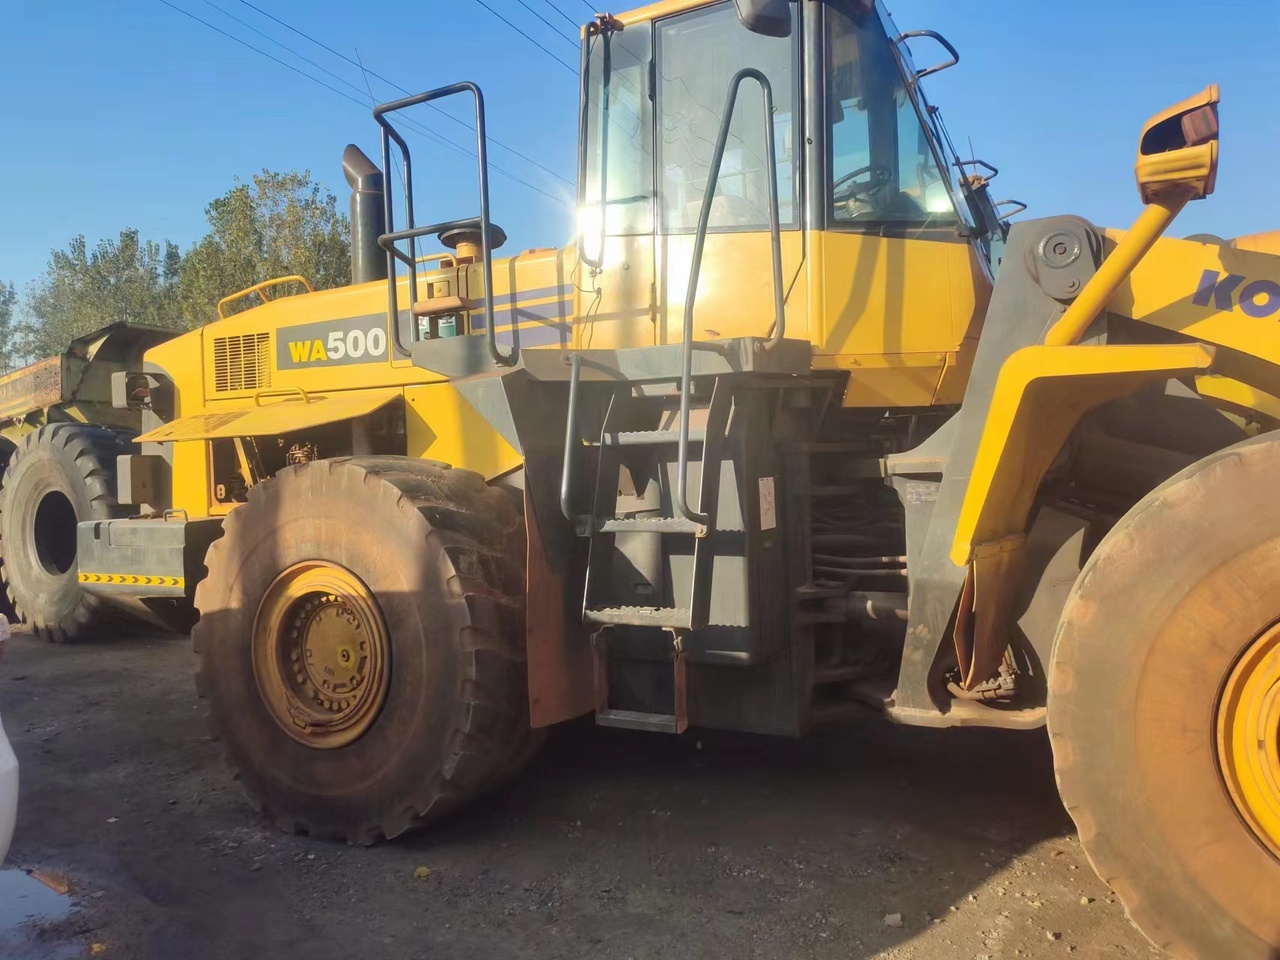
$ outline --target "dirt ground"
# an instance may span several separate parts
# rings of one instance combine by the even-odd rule
[[[512,786],[431,830],[366,850],[287,836],[261,823],[221,764],[218,745],[209,739],[191,679],[193,657],[185,638],[151,637],[75,646],[46,645],[18,632],[0,669],[0,714],[22,764],[22,802],[10,865],[66,875],[77,910],[63,919],[0,932],[0,955],[28,960],[92,956],[134,960],[424,958],[518,958],[848,960],[1158,957],[1087,863],[1056,794],[1044,735],[898,729],[873,717],[797,742],[692,733],[681,739],[572,725],[553,732],[543,753]]]

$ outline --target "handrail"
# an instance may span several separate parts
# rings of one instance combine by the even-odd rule
[[[689,507],[686,493],[689,453],[689,427],[692,384],[693,316],[702,259],[711,211],[739,88],[744,80],[753,78],[761,87],[765,116],[764,128],[766,173],[772,258],[775,317],[773,332],[769,340],[757,346],[762,351],[774,350],[785,335],[785,306],[783,285],[774,128],[774,108],[770,81],[759,69],[748,67],[738,71],[731,80],[718,136],[711,160],[695,238],[684,312],[683,347],[677,482],[673,495],[674,508],[684,518],[703,527],[710,523],[710,517]]]
[[[924,69],[915,71],[915,81],[957,65],[961,57],[955,47],[938,32],[931,30],[916,30],[903,33],[896,39],[895,44],[901,44],[910,39],[923,37],[932,39],[939,43],[951,57],[951,59]]]
[[[275,397],[288,397],[295,394],[299,395],[304,403],[311,403],[311,398],[307,391],[300,387],[295,386],[275,389],[258,390],[253,396],[254,404],[259,407],[263,406],[262,401],[264,398]]]
[[[256,294],[265,302],[271,302],[273,298],[267,295],[267,290],[290,283],[297,283],[305,287],[308,293],[315,293],[314,289],[306,279],[299,275],[291,275],[263,281],[218,300],[217,311],[220,319],[226,319],[233,314],[224,313],[224,305],[231,303],[243,298]]]
[[[955,160],[954,165],[961,170],[969,166],[980,167],[989,172],[983,178],[989,182],[999,175],[999,169],[985,160],[975,158],[967,160]]]
[[[439,262],[447,260],[455,259],[457,253],[449,252],[422,255],[416,258],[416,263],[421,264]]]
[[[602,88],[600,96],[601,116],[599,128],[598,164],[599,176],[598,214],[599,218],[599,244],[594,257],[586,250],[585,237],[580,217],[579,221],[578,256],[591,269],[600,269],[603,265],[607,240],[608,184],[608,156],[612,67],[611,60],[611,44],[612,28],[606,21],[598,25],[598,35],[603,43],[602,66]],[[589,43],[583,43],[581,57],[580,122],[579,164],[582,198],[579,202],[584,205],[587,179],[587,151],[590,103],[590,68]],[[593,25],[587,28],[589,32],[597,28]]]
[[[561,512],[567,520],[576,523],[577,518],[573,511],[572,498],[572,480],[577,448],[581,446],[581,439],[578,433],[577,420],[577,406],[581,366],[581,354],[573,353],[571,361],[571,375],[569,388],[568,407],[560,492],[560,504]]]
[[[475,227],[480,231],[485,305],[487,314],[486,335],[488,352],[495,363],[503,366],[516,364],[519,349],[514,341],[508,355],[499,350],[496,339],[496,314],[494,306],[491,238],[492,226],[489,213],[489,186],[484,99],[479,86],[472,82],[465,81],[379,105],[372,112],[382,131],[382,163],[385,183],[390,183],[391,140],[395,141],[402,155],[407,229],[393,232],[393,207],[390,190],[384,192],[384,211],[387,233],[380,236],[378,242],[388,254],[388,297],[391,334],[397,347],[404,353],[406,346],[401,342],[396,271],[396,259],[409,266],[409,294],[411,299],[417,295],[417,274],[416,237],[460,227]],[[406,142],[385,117],[386,114],[466,92],[471,93],[475,102],[480,217],[451,221],[417,228],[414,223],[410,150]],[[396,249],[396,242],[408,240],[408,256]]]
[[[992,205],[1001,221],[1007,220],[1024,212],[1028,209],[1029,204],[1013,199],[1005,199],[998,201],[994,201]],[[998,210],[1002,207],[1011,205],[1018,208],[1006,214],[1000,214]]]

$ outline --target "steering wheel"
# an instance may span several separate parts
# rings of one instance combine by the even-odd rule
[[[861,167],[841,176],[834,181],[832,188],[833,198],[838,202],[866,196],[867,192],[892,181],[893,177],[892,172],[885,166],[872,164]],[[866,174],[871,174],[866,182],[855,182],[857,178]]]

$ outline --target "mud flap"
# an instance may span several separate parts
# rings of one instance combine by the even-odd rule
[[[953,638],[961,674],[961,688],[969,690],[996,674],[1005,655],[1013,607],[1021,580],[1021,564],[1026,536],[1012,536],[994,542],[975,545],[973,558],[967,570],[953,632]]]

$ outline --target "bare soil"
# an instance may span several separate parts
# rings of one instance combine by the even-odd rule
[[[28,960],[92,955],[133,960],[491,958],[910,960],[1158,957],[1088,865],[1056,793],[1044,734],[899,729],[873,715],[797,742],[693,732],[681,738],[613,731],[578,722],[553,731],[542,754],[512,786],[425,832],[365,850],[284,835],[260,821],[224,768],[192,688],[193,657],[186,639],[154,636],[78,645],[48,645],[18,632],[0,669],[0,712],[22,766],[22,801],[9,865],[66,876],[76,908],[69,916],[0,930],[0,955]]]

